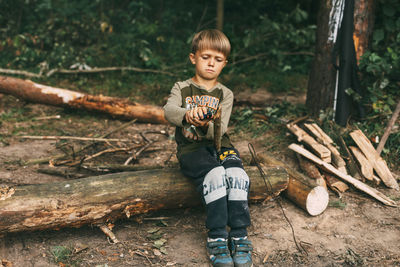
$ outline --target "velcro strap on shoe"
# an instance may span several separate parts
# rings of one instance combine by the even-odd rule
[[[213,255],[222,254],[229,254],[229,251],[226,242],[222,241],[216,241],[214,242],[210,242],[207,244],[209,249],[209,253]]]
[[[234,248],[236,252],[248,252],[253,250],[252,244],[251,241],[247,240],[236,240],[234,241],[235,247],[236,248]]]

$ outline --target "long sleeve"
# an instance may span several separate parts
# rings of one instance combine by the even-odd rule
[[[187,110],[183,107],[182,106],[182,100],[181,89],[179,85],[179,83],[175,83],[172,89],[169,97],[167,101],[167,102],[163,108],[164,110],[164,115],[167,121],[168,121],[172,124],[179,127],[183,127],[183,119]]]

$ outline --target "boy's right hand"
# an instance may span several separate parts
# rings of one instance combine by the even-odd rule
[[[185,115],[185,121],[192,125],[202,127],[206,126],[211,119],[213,117],[205,119],[204,118],[206,113],[207,115],[207,108],[205,107],[196,107],[192,109],[187,111]]]

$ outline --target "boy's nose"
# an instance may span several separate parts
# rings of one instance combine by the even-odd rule
[[[214,66],[215,60],[212,58],[211,57],[208,63],[209,66]]]

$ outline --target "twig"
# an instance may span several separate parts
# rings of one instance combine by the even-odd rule
[[[99,227],[107,237],[109,237],[113,242],[115,244],[119,243],[119,241],[114,234],[109,227],[104,224],[100,224],[102,225],[99,225]]]
[[[56,73],[67,74],[71,74],[90,73],[95,73],[113,71],[130,71],[146,73],[150,73],[163,74],[171,76],[175,76],[175,74],[166,71],[150,69],[146,69],[134,67],[128,67],[104,67],[96,68],[81,70],[58,69],[53,69],[46,73],[46,76],[49,77],[54,74]]]
[[[16,75],[20,75],[32,78],[38,78],[49,77],[56,73],[65,74],[72,74],[91,73],[95,73],[113,71],[131,71],[145,73],[151,73],[162,74],[172,76],[177,76],[173,73],[161,70],[150,69],[146,69],[134,67],[127,67],[105,67],[95,68],[83,70],[76,70],[60,69],[56,68],[51,70],[44,74],[41,71],[39,74],[22,70],[18,70],[6,69],[0,68],[0,73],[11,74]]]
[[[21,75],[28,77],[34,78],[38,78],[42,77],[42,75],[26,71],[17,70],[5,69],[0,68],[0,73],[10,74]]]
[[[51,116],[46,116],[34,118],[32,119],[33,121],[42,120],[55,119],[59,119],[62,117],[59,115],[55,115]]]
[[[67,155],[62,154],[58,154],[58,155],[52,157],[48,157],[39,159],[31,160],[27,161],[26,164],[38,164],[48,162],[51,160],[55,160],[64,158]],[[105,138],[112,134],[121,130],[129,126],[137,121],[137,119],[135,119],[133,120],[128,122],[124,124],[123,124],[117,128],[112,130],[109,132],[99,137],[101,138]],[[88,148],[97,143],[98,142],[93,142],[95,143],[88,144],[79,149],[75,152],[76,154]]]
[[[27,139],[46,140],[74,140],[85,141],[104,142],[128,142],[132,140],[128,139],[116,139],[96,138],[84,137],[64,136],[19,136],[19,138]]]
[[[90,156],[84,158],[82,162],[87,161],[104,154],[106,153],[110,153],[124,151],[128,151],[132,149],[133,148],[110,148],[105,150],[104,150]]]
[[[150,142],[145,145],[138,151],[133,155],[126,160],[124,164],[124,165],[128,165],[134,158],[136,160],[139,155],[153,143],[154,142]]]
[[[84,164],[80,167],[82,168],[90,171],[99,172],[114,172],[133,171],[146,170],[163,168],[162,166],[158,165],[152,165],[148,166],[144,165],[121,165],[117,164],[105,165],[92,165]]]
[[[380,155],[389,136],[392,128],[394,125],[400,112],[400,101],[399,101],[396,106],[395,111],[394,111],[392,116],[387,125],[386,129],[376,150],[378,154],[379,155]]]

